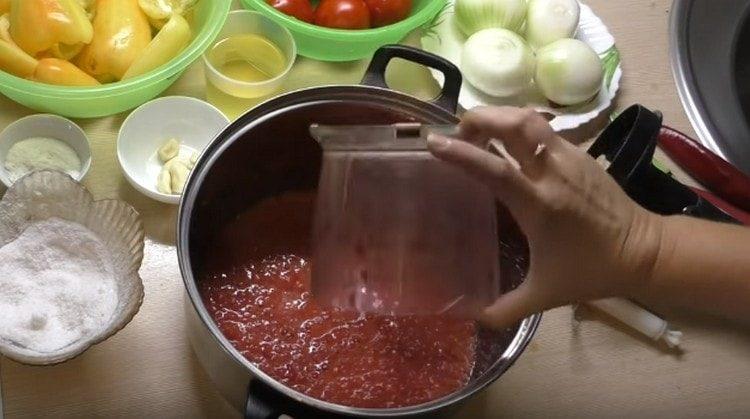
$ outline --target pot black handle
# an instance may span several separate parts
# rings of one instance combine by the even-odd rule
[[[391,60],[395,58],[400,58],[435,69],[443,73],[445,79],[440,95],[430,102],[455,115],[462,83],[462,75],[460,71],[454,64],[443,58],[416,48],[402,45],[386,45],[376,51],[366,71],[361,84],[376,87],[389,88],[385,80],[385,71]]]
[[[244,415],[245,419],[276,419],[282,415],[287,415],[294,418],[305,419],[332,419],[339,418],[341,416],[319,411],[283,395],[258,379],[251,379],[248,389],[247,398]]]
[[[244,417],[246,419],[275,419],[284,413],[279,411],[275,408],[267,395],[268,391],[255,380],[251,380],[251,381],[248,391]]]

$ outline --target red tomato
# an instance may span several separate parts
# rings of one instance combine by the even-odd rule
[[[265,0],[268,4],[283,13],[309,23],[313,23],[315,16],[314,10],[309,0]]]
[[[392,24],[402,20],[409,16],[412,9],[412,0],[365,0],[365,2],[369,8],[373,27],[378,27]]]
[[[326,27],[344,29],[365,29],[370,27],[370,13],[366,3],[362,0],[322,0],[317,8],[315,16],[315,24]]]

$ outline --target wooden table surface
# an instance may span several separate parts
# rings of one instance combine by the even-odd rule
[[[456,417],[658,417],[734,417],[750,415],[750,332],[711,319],[662,307],[660,311],[685,333],[684,353],[667,353],[594,313],[575,324],[570,307],[547,312],[536,337],[516,365],[492,386],[470,402]],[[217,393],[193,355],[186,336],[182,309],[183,289],[174,249],[176,207],[155,203],[133,189],[124,179],[115,157],[116,133],[126,114],[101,119],[78,121],[90,136],[93,152],[93,165],[85,183],[97,198],[119,198],[131,203],[142,215],[147,233],[146,255],[141,272],[147,294],[139,314],[122,332],[73,361],[54,367],[27,367],[2,359],[1,374],[6,418],[33,417],[237,417]],[[668,60],[669,0],[587,0],[615,35],[623,57],[624,77],[617,108],[638,102],[663,112],[667,123],[688,133],[693,133],[680,104],[673,83]],[[292,89],[316,84],[357,83],[366,63],[324,64],[302,59],[296,67],[286,87]],[[393,87],[421,95],[433,94],[435,87],[424,69],[401,65],[392,70]],[[206,98],[202,64],[195,63],[167,93]],[[0,129],[31,111],[0,97]],[[571,136],[581,142],[600,126],[595,124]],[[227,113],[234,114],[254,103],[239,103]]]

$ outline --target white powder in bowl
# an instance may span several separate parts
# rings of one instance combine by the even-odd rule
[[[106,328],[117,308],[118,296],[111,257],[105,245],[93,232],[78,224],[57,218],[31,223],[18,238],[0,248],[0,336],[0,340],[10,341],[15,345],[39,353],[54,353],[76,342],[97,334]]]
[[[8,151],[5,161],[5,168],[12,183],[29,173],[33,171],[47,169],[56,170],[66,173],[75,179],[79,178],[82,167],[81,161],[75,150],[68,144],[58,139],[42,137],[33,137],[15,143]]]

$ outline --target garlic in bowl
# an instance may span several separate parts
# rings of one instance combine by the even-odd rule
[[[215,107],[203,101],[191,97],[171,96],[156,99],[141,106],[132,112],[124,122],[120,130],[117,143],[117,154],[119,162],[128,181],[140,192],[151,198],[164,203],[176,204],[180,201],[181,188],[171,184],[171,176],[180,177],[183,184],[188,175],[181,167],[168,170],[177,162],[169,163],[176,158],[184,166],[188,168],[208,144],[229,124],[229,120]],[[159,151],[169,145],[174,146],[174,142],[179,146],[171,151],[168,159],[161,158]],[[170,189],[166,189],[165,173],[169,175]],[[166,173],[164,167],[169,166]],[[161,182],[163,187],[158,187]]]
[[[130,322],[139,309],[143,299],[143,285],[138,272],[143,257],[144,237],[143,229],[137,212],[125,202],[113,200],[94,201],[88,191],[66,174],[53,171],[37,171],[16,181],[0,202],[0,256],[4,262],[0,265],[0,354],[21,363],[32,365],[48,365],[64,362],[83,353],[91,346],[107,339]]]

